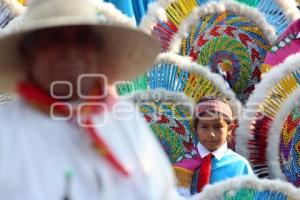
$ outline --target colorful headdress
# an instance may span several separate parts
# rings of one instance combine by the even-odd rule
[[[300,169],[300,163],[296,162],[300,154],[297,154],[298,145],[297,140],[298,135],[297,132],[298,123],[297,119],[297,105],[291,107],[292,104],[286,102],[297,101],[294,98],[298,95],[300,84],[300,53],[290,56],[281,64],[275,67],[266,74],[247,103],[244,114],[244,118],[237,130],[236,147],[237,152],[245,156],[252,164],[256,173],[260,176],[270,176],[270,170],[272,171],[270,164],[274,165],[281,166],[282,173],[286,175]],[[280,164],[277,156],[273,157],[276,152],[282,159]],[[272,178],[280,178],[277,173],[272,173]],[[293,178],[293,181],[289,180],[293,184],[298,185]],[[273,154],[268,154],[267,151],[273,151]],[[291,170],[284,171],[287,167]],[[268,150],[268,145],[272,145]],[[274,125],[277,129],[272,128]],[[270,131],[272,129],[272,135]]]
[[[149,5],[149,10],[147,14],[144,18],[141,23],[141,27],[156,36],[161,42],[163,48],[167,49],[174,35],[182,25],[187,17],[192,13],[193,13],[195,8],[204,6],[213,2],[217,2],[218,4],[223,4],[224,2],[233,2],[235,1],[213,0],[159,0],[154,3]],[[235,2],[240,3],[245,6],[243,7],[245,12],[246,5],[249,9],[249,7],[256,8],[256,12],[261,13],[269,24],[276,30],[277,35],[282,33],[291,22],[299,18],[299,13],[296,7],[296,3],[292,1],[278,0],[237,0]],[[224,10],[223,5],[219,7]]]
[[[169,158],[172,163],[177,162],[182,156],[191,151],[197,141],[194,133],[193,118],[193,113],[194,105],[192,101],[182,93],[177,93],[169,92],[159,89],[154,90],[150,90],[136,93],[132,96],[132,100],[135,105],[142,114],[151,128],[154,134],[158,139],[163,147]]]
[[[279,38],[273,46],[267,53],[263,66],[262,72],[266,72],[271,68],[283,62],[289,55],[294,54],[300,51],[300,19],[298,19],[290,25],[287,29]]]
[[[183,57],[172,53],[163,53],[158,56],[155,64],[148,73],[144,74],[132,81],[120,82],[116,84],[116,89],[119,95],[123,96],[127,96],[135,92],[145,95],[151,93],[157,94],[157,89],[163,97],[169,96],[173,98],[166,100],[166,98],[156,100],[153,98],[143,102],[150,103],[151,106],[139,103],[139,109],[144,115],[152,129],[163,145],[172,162],[176,162],[184,153],[191,151],[191,147],[195,144],[195,138],[191,135],[194,131],[193,118],[188,119],[187,116],[189,113],[186,107],[176,107],[176,102],[183,102],[176,99],[176,95],[184,95],[188,98],[195,104],[204,97],[209,96],[224,96],[228,98],[233,111],[234,115],[238,117],[241,111],[241,104],[235,97],[234,93],[226,87],[226,83],[222,78],[217,75],[212,73],[207,69],[198,65]],[[162,116],[157,121],[157,113]],[[161,92],[162,88],[164,92]],[[171,109],[173,106],[174,110]]]
[[[280,110],[275,117],[268,135],[267,154],[268,160],[268,164],[270,171],[270,178],[279,178],[282,180],[288,181],[297,187],[300,187],[300,89],[298,88],[293,94],[289,96],[287,100],[283,104]]]
[[[298,187],[300,187],[300,180],[299,176],[300,166],[300,143],[299,139],[300,137],[299,126],[300,122],[299,113],[300,89],[297,88],[289,95],[285,99],[276,115],[270,124],[269,132],[266,139],[267,143],[266,153],[268,170],[269,176],[272,178],[278,178],[289,182]],[[273,67],[280,67],[279,63],[281,63],[292,54],[299,53],[300,49],[300,37],[299,33],[300,19],[291,24],[285,32],[281,35],[276,43],[267,54],[264,66],[265,73]]]
[[[175,53],[161,53],[157,58],[153,67],[146,73],[133,80],[117,82],[116,87],[117,93],[121,96],[130,95],[132,92],[137,91],[160,89],[164,89],[171,92],[181,92],[183,93],[194,101],[194,103],[198,103],[203,97],[210,96],[224,96],[228,98],[230,103],[233,107],[233,111],[235,116],[241,112],[241,103],[235,98],[235,94],[229,89],[227,84],[221,77],[216,74],[212,73],[207,69],[196,63],[191,62],[189,58],[174,54]]]
[[[294,187],[290,184],[282,181],[276,180],[259,179],[255,177],[238,177],[240,178],[235,178],[220,182],[213,185],[209,185],[204,188],[203,192],[199,194],[192,197],[192,200],[197,200],[201,199],[210,200],[288,200],[295,200],[299,199],[299,191]]]
[[[204,66],[208,66],[212,71],[221,75],[225,79],[236,94],[238,99],[244,104],[253,90],[256,83],[260,81],[261,76],[260,72],[266,53],[276,39],[278,34],[282,33],[291,21],[295,20],[299,15],[298,11],[294,4],[281,1],[216,1],[179,1],[161,1],[153,5],[153,9],[145,19],[142,28],[147,29],[161,41],[162,48],[168,51],[173,51],[182,55],[190,56],[199,63]]]

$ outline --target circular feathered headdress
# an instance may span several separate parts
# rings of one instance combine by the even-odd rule
[[[275,180],[259,179],[255,177],[239,177],[220,182],[213,185],[209,185],[205,187],[202,193],[201,193],[191,198],[195,200],[197,199],[214,200],[287,200],[287,199],[291,200],[295,200],[299,199],[299,191],[292,185],[283,181]]]
[[[232,1],[226,0],[216,1],[198,1],[190,0],[186,1],[178,0],[176,1],[160,1],[149,8],[149,12],[142,23],[141,27],[147,30],[160,40],[163,50],[169,51],[173,51],[181,55],[191,56],[196,61],[204,66],[208,66],[212,71],[221,75],[226,80],[241,102],[245,104],[255,85],[260,81],[261,73],[261,67],[267,52],[275,41],[278,35],[284,31],[290,22],[296,19],[299,15],[298,11],[293,2],[289,2],[281,0],[255,1]]]
[[[154,134],[159,140],[169,159],[172,163],[176,163],[184,155],[192,150],[197,140],[194,133],[193,120],[193,114],[194,104],[187,96],[182,93],[176,93],[160,89],[150,90],[141,91],[134,93],[131,100],[144,117],[147,123],[148,123]]]
[[[208,96],[224,96],[228,98],[233,107],[234,116],[237,116],[241,110],[241,105],[236,98],[234,93],[229,88],[227,83],[219,76],[213,73],[208,69],[196,63],[192,62],[189,57],[184,57],[170,52],[168,53],[162,53],[158,55],[154,65],[148,72],[137,77],[133,80],[116,82],[115,86],[118,94],[121,96],[129,95],[136,91],[141,91],[151,89],[151,90],[158,89],[164,89],[171,92],[182,92],[196,103],[202,98]]]
[[[145,117],[155,134],[163,145],[171,161],[176,162],[183,155],[191,151],[197,141],[194,133],[193,114],[189,106],[181,105],[185,102],[189,105],[198,103],[203,97],[214,96],[223,96],[227,97],[234,114],[234,119],[238,121],[241,110],[241,103],[235,98],[235,94],[226,86],[226,82],[219,76],[211,72],[206,68],[200,66],[196,63],[192,63],[189,59],[173,53],[162,53],[157,58],[154,66],[146,73],[131,81],[119,82],[116,85],[117,93],[121,96],[133,96],[139,109]],[[138,98],[135,97],[138,93]],[[182,95],[186,96],[183,99]]]
[[[243,155],[252,163],[254,170],[260,177],[283,178],[283,173],[287,180],[296,185],[299,185],[299,172],[300,166],[299,157],[300,153],[299,149],[298,140],[299,135],[297,131],[298,123],[297,119],[298,103],[296,97],[299,96],[300,80],[300,53],[290,56],[282,63],[271,69],[257,86],[255,91],[247,103],[242,122],[237,130],[236,150]]]
[[[300,19],[299,19],[292,23],[291,23],[284,33],[281,34],[278,39],[273,45],[271,49],[268,51],[264,61],[264,63],[262,67],[262,72],[265,73],[269,71],[272,67],[276,66],[284,61],[289,55],[294,54],[300,51]]]

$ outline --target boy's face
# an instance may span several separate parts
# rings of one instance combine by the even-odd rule
[[[50,91],[51,84],[55,81],[67,81],[71,83],[73,87],[73,93],[72,98],[77,99],[77,79],[79,75],[96,73],[99,71],[101,56],[101,45],[99,40],[90,29],[82,27],[60,27],[62,28],[57,28],[45,30],[41,30],[36,32],[30,43],[23,52],[23,56],[28,66],[28,75],[36,84],[46,91]],[[82,93],[86,94],[96,82],[92,79],[84,79],[81,85]],[[54,91],[55,95],[65,95],[69,94],[69,88],[65,85],[59,85],[54,87]]]
[[[204,114],[198,117],[198,118],[196,131],[200,142],[204,147],[211,151],[215,151],[216,150],[220,147],[227,141],[227,137],[231,134],[232,130],[232,126],[227,123],[222,115],[214,116],[213,116],[209,114]]]

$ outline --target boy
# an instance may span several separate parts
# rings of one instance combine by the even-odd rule
[[[137,75],[148,68],[159,51],[159,46],[152,38],[127,26],[131,22],[111,5],[94,0],[33,0],[24,15],[20,17],[22,27],[9,26],[11,33],[0,38],[0,92],[10,92],[17,87],[18,96],[11,102],[0,106],[0,199],[19,200],[61,200],[138,199],[160,200],[177,199],[171,169],[166,157],[153,135],[135,110],[128,111],[125,119],[120,116],[118,106],[125,105],[128,110],[129,104],[121,104],[107,92],[107,82],[110,84],[117,80],[125,80]]]
[[[195,111],[195,117],[194,122],[195,128],[199,141],[195,150],[190,155],[186,155],[182,160],[174,165],[179,184],[179,192],[183,195],[187,195],[198,193],[202,191],[205,185],[215,183],[230,178],[243,175],[249,175],[253,174],[252,170],[248,161],[244,158],[227,147],[227,142],[230,138],[233,128],[233,119],[234,121],[233,113],[228,101],[224,98],[220,97],[213,97],[209,98],[203,98],[197,105]]]

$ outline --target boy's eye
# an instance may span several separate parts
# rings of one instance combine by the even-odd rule
[[[203,129],[207,128],[207,126],[203,125],[198,126]]]

